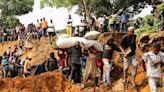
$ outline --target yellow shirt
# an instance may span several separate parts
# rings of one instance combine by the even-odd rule
[[[42,24],[42,28],[47,28],[48,24],[47,26],[47,21],[43,21]]]
[[[112,16],[113,17],[109,19],[109,24],[114,24],[115,20],[116,19]]]

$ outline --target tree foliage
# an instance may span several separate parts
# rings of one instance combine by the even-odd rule
[[[13,27],[20,23],[18,18],[14,17],[17,16],[19,16],[30,12],[31,11],[32,11],[34,3],[34,0],[0,0],[0,8],[1,12],[0,17],[0,25],[3,26],[9,27]]]
[[[16,27],[19,23],[20,25],[20,23],[19,19],[13,16],[6,16],[1,19],[3,19],[0,24],[1,26],[5,26],[9,28],[11,28]]]
[[[9,16],[14,15],[20,15],[25,14],[31,11],[32,11],[33,7],[32,7],[34,4],[34,0],[0,0],[0,4],[1,14],[7,15],[11,15]]]
[[[164,3],[162,3],[158,5],[157,5],[155,14],[156,13],[159,13],[156,15],[159,15],[160,14],[160,17],[158,18],[155,17],[156,14],[154,16],[152,15],[148,15],[144,17],[144,21],[145,21],[144,27],[137,29],[139,30],[135,33],[138,35],[142,34],[143,33],[147,33],[159,31],[163,30],[164,22],[164,18],[162,14],[161,13],[163,13],[164,11]],[[151,26],[147,24],[148,20],[153,20],[153,26]]]
[[[42,8],[43,8],[48,5],[48,6],[52,7],[56,6],[54,7],[68,7],[78,4],[79,1],[77,0],[42,0],[40,1],[41,7]]]
[[[102,14],[106,15],[110,15],[111,13],[115,13],[119,11],[120,9],[125,10],[130,13],[132,14],[136,14],[142,11],[140,10],[146,6],[144,5],[148,5],[151,4],[151,0],[41,0],[41,7],[43,8],[44,6],[59,7],[70,7],[76,5],[79,7],[78,13],[79,12],[83,12],[81,11],[88,13],[88,14],[93,13],[96,15]]]
[[[163,12],[164,10],[164,2],[162,3],[161,4],[157,6],[157,11],[159,12]]]

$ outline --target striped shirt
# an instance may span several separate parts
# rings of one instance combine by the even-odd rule
[[[161,64],[155,65],[154,66],[153,62],[158,61],[162,61],[160,62],[164,63],[164,53],[162,52],[157,53],[159,54],[155,54],[152,52],[149,52],[145,53],[142,59],[147,63],[147,76],[149,77],[162,78],[162,65]]]

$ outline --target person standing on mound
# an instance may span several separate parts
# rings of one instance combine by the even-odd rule
[[[128,28],[128,32],[127,34],[123,36],[121,43],[121,48],[124,50],[125,54],[123,58],[123,62],[124,70],[123,68],[124,74],[124,83],[127,84],[128,82],[128,70],[130,65],[132,65],[132,83],[134,87],[136,86],[135,79],[137,72],[137,64],[138,62],[136,60],[136,35],[134,33],[134,29],[135,31],[134,27],[130,27]]]
[[[51,21],[50,19],[50,24],[48,26],[48,31],[47,29],[50,41],[54,40],[53,39],[53,36],[55,36],[55,26],[52,19]]]
[[[45,18],[43,18],[42,25],[43,30],[43,34],[46,38],[47,32],[48,24]]]
[[[164,63],[164,53],[160,51],[161,46],[159,45],[161,44],[155,43],[151,51],[148,52],[144,54],[143,59],[142,57],[143,61],[143,67],[146,72],[147,70],[148,81],[150,88],[151,92],[162,92],[162,85],[163,87],[162,83],[163,85],[162,80],[162,75],[163,71],[162,70],[162,66]],[[145,68],[145,64],[146,62],[147,69]]]
[[[81,62],[80,58],[82,57],[82,53],[83,51],[82,47],[79,42],[77,42],[74,47],[70,48],[68,52],[70,54],[71,62],[71,67],[72,65],[71,70],[70,78],[69,78],[72,83],[76,82],[74,83],[80,83],[81,81]]]
[[[69,15],[68,22],[67,23],[67,27],[66,31],[69,36],[72,36],[73,34],[73,29],[72,25],[73,21],[71,15]]]
[[[92,46],[89,50],[89,56],[87,57],[86,66],[85,72],[84,75],[84,80],[83,78],[84,86],[86,82],[90,79],[95,81],[95,85],[98,86],[98,80],[96,80],[96,77],[98,73],[97,70],[98,72],[96,62],[96,54],[97,52],[95,48],[93,47]]]
[[[107,39],[107,42],[104,46],[104,50],[102,56],[102,60],[104,64],[105,67],[104,70],[103,83],[106,85],[110,85],[111,83],[110,76],[110,72],[112,68],[113,62],[112,58],[114,51],[122,51],[124,54],[123,50],[118,47],[113,43],[114,41],[113,37],[111,36],[110,35]]]

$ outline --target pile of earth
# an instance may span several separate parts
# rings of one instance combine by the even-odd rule
[[[0,82],[0,92],[70,92],[72,88],[71,84],[59,73],[51,72],[53,73],[46,73],[42,75],[37,76],[33,76],[26,78],[22,78],[18,77],[11,79],[1,79]]]
[[[137,41],[138,43],[137,44],[140,49],[144,51],[144,52],[148,50],[149,48],[150,47],[155,43],[159,42],[161,45],[163,51],[164,47],[164,31],[159,31],[161,32],[149,33],[145,33],[138,37]]]

